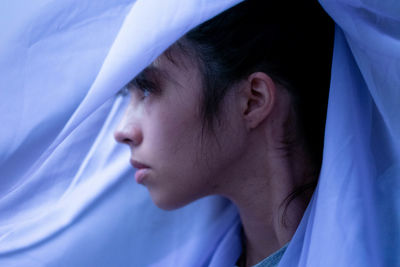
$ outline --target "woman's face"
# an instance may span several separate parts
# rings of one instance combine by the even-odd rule
[[[138,169],[135,176],[136,181],[147,187],[154,202],[163,209],[172,209],[177,208],[206,195],[219,193],[229,179],[229,171],[232,165],[239,160],[241,152],[244,148],[241,141],[240,122],[236,119],[235,99],[233,94],[229,92],[222,103],[220,116],[222,124],[215,127],[214,134],[207,129],[202,134],[202,119],[201,114],[202,94],[201,77],[197,64],[187,56],[180,54],[179,58],[173,62],[163,54],[134,79],[129,87],[130,95],[130,103],[118,128],[115,133],[116,140],[128,144],[131,150],[131,164]]]

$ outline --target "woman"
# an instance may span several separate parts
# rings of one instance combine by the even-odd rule
[[[131,163],[136,169],[135,180],[147,187],[155,204],[161,208],[169,210],[178,208],[204,196],[218,194],[230,199],[238,208],[243,228],[243,253],[238,261],[240,266],[251,266],[255,264],[277,264],[300,221],[314,189],[318,177],[322,155],[323,131],[329,78],[332,29],[330,22],[316,4],[275,1],[245,1],[195,28],[180,39],[130,82],[127,87],[131,94],[130,104],[115,134],[116,140],[131,146]]]

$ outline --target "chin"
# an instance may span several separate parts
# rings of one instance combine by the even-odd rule
[[[179,199],[176,195],[173,197],[162,196],[159,194],[150,193],[151,195],[152,200],[157,207],[163,210],[170,211],[178,209],[185,206],[190,203],[193,201],[184,201],[183,199]]]
[[[154,204],[159,208],[166,211],[170,211],[178,209],[186,205],[187,204],[179,204],[169,201],[163,201],[156,199],[158,200],[153,199]]]

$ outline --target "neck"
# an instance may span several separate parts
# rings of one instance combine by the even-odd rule
[[[239,207],[239,211],[244,231],[244,249],[246,257],[246,266],[252,266],[269,256],[289,242],[294,234],[303,214],[303,209],[298,209],[296,210],[292,207],[299,203],[291,203],[291,207],[287,214],[290,214],[290,219],[291,223],[286,225],[282,223],[283,212],[277,209],[271,211],[266,208],[264,212],[257,208],[251,209],[247,207]],[[297,199],[293,201],[299,202]]]
[[[241,173],[236,170],[235,180],[230,182],[238,181],[238,187],[225,195],[235,203],[238,208],[243,226],[246,261],[246,266],[252,266],[267,257],[290,241],[302,217],[309,199],[299,198],[293,199],[288,206],[285,206],[287,197],[290,195],[299,183],[298,180],[303,178],[296,177],[294,174],[303,174],[304,170],[300,171],[299,168],[304,169],[304,162],[295,161],[287,157],[282,157],[269,154],[265,156],[270,160],[266,162],[261,155],[251,155],[251,159],[243,162],[251,162],[251,166],[246,166]],[[261,159],[255,163],[254,159]]]

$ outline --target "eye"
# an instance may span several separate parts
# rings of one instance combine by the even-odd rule
[[[151,90],[147,88],[141,87],[136,87],[136,91],[135,91],[141,100],[142,100],[149,97],[151,94]]]
[[[128,95],[129,95],[129,88],[128,90],[127,86],[124,86],[117,94],[122,96],[124,97]]]
[[[139,93],[141,99],[144,99],[150,96],[159,92],[159,91],[155,83],[146,79],[140,78],[135,78],[126,86],[128,90],[134,92]]]
[[[151,95],[149,94],[151,94],[149,90],[145,88],[141,88],[141,90],[143,93],[143,97],[145,98],[149,96]]]

